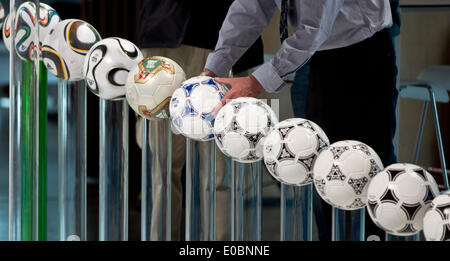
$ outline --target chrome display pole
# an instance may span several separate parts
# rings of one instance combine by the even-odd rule
[[[99,240],[104,241],[124,241],[128,240],[128,145],[129,131],[128,127],[129,123],[128,109],[128,105],[125,100],[111,101],[100,99],[100,113],[99,117],[100,121],[99,158]]]
[[[350,211],[341,210],[333,207],[332,212],[332,241],[365,241],[365,208],[362,209]]]
[[[281,237],[281,241],[312,241],[312,234],[313,210],[312,212],[313,204],[313,186],[312,184],[299,187],[282,184],[281,187],[281,228],[280,232]]]
[[[86,84],[84,80],[75,82],[71,82],[59,79],[58,82],[58,208],[59,230],[59,237],[61,241],[69,240],[73,241],[78,240],[86,241],[86,162]]]
[[[185,227],[185,241],[211,241],[216,240],[216,149],[214,141],[204,142],[199,142],[186,138],[186,204]]]
[[[150,240],[155,241],[163,240],[167,241],[171,241],[171,172],[172,162],[171,158],[172,150],[172,140],[171,125],[169,119],[151,120],[147,120],[143,119],[142,126],[142,185],[141,218],[141,240],[146,241]]]
[[[235,207],[234,236],[234,240],[239,241],[260,241],[262,236],[262,161],[250,164],[236,163],[235,181]]]
[[[10,39],[11,46],[9,63],[10,67],[10,87],[9,158],[9,240],[20,241],[41,240],[46,238],[45,205],[42,200],[46,197],[41,194],[47,190],[42,190],[43,182],[40,169],[40,154],[42,143],[39,136],[41,132],[39,99],[40,89],[45,87],[40,85],[40,52],[38,48],[31,49],[31,60],[19,58],[14,47],[16,33],[12,28]],[[17,8],[26,1],[18,1],[10,0],[10,17],[15,17]],[[33,42],[39,42],[39,26],[35,26],[28,33],[34,35]],[[10,19],[10,27],[16,29],[15,19]],[[39,7],[36,11],[33,16],[39,16]],[[39,0],[32,2],[39,6]]]

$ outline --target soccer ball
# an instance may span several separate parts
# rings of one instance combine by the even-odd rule
[[[214,128],[214,134],[216,143],[220,150],[227,156],[238,162],[245,163],[257,162],[263,158],[263,146],[265,137],[274,127],[278,123],[278,119],[274,112],[268,105],[257,99],[248,97],[241,97],[228,102],[224,107],[220,109],[216,117]]]
[[[173,124],[178,131],[187,137],[195,140],[206,141],[214,138],[213,129],[215,119],[212,113],[213,108],[218,105],[228,90],[225,86],[216,82],[213,78],[205,76],[197,76],[183,82],[174,92],[170,103],[170,113]]]
[[[132,69],[128,75],[126,87],[126,98],[133,110],[143,117],[149,119],[162,119],[169,118],[169,104],[173,93],[180,84],[185,80],[186,76],[182,68],[174,61],[168,58],[157,56],[145,58],[136,65]]]
[[[427,171],[420,167],[412,164],[394,164],[389,166],[372,179],[368,191],[368,203],[367,208],[370,216],[374,223],[382,229],[391,234],[398,236],[409,236],[414,235],[421,231],[423,226],[423,218],[430,205],[433,198],[439,194],[438,186],[434,179]]]
[[[431,202],[431,207],[425,214],[423,222],[423,230],[425,237],[427,241],[450,241],[450,192],[447,192],[437,197]]]
[[[15,21],[16,21],[15,32],[15,48],[19,57],[24,60],[32,60],[35,54],[34,49],[36,45],[34,40],[35,36],[36,16],[36,7],[34,2],[28,1],[21,4],[17,10]],[[39,35],[39,39],[44,39],[49,32],[56,24],[60,22],[60,17],[54,9],[46,4],[40,3]],[[3,35],[6,47],[10,50],[10,26],[9,15],[5,24]],[[40,41],[39,46],[41,48],[42,44]]]
[[[3,5],[2,5],[0,1],[0,27],[2,27],[5,17],[5,13]]]
[[[143,56],[141,52],[134,44],[127,40],[119,38],[108,38],[102,40],[97,43],[89,50],[84,63],[83,72],[86,78],[87,84],[90,90],[96,95],[104,99],[111,100],[116,100],[125,98],[125,85],[130,69],[143,59]]]
[[[83,68],[84,59],[90,48],[96,43],[102,39],[94,27],[84,21],[75,19],[69,19],[62,21],[55,26],[45,38],[43,42],[42,53],[44,63],[48,70],[58,78],[70,81],[78,81],[84,79]]]
[[[310,184],[313,180],[312,170],[315,161],[320,152],[330,145],[328,138],[321,128],[314,122],[299,118],[285,120],[277,124],[274,129],[269,133],[265,139],[263,152],[265,164],[271,175],[280,182],[289,185],[300,186]]]
[[[11,30],[10,15],[8,14],[5,19],[2,26],[2,33],[3,41],[8,51],[10,51],[11,45]]]
[[[367,195],[368,185],[371,180],[383,167],[381,160],[373,149],[362,142],[348,140],[334,143],[320,153],[313,167],[314,184],[321,197],[328,203],[334,207],[345,210],[354,210],[362,208],[367,204]]]

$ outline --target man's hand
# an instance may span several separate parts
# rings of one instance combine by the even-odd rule
[[[204,69],[203,72],[200,73],[200,76],[205,76],[216,77],[216,74],[213,72],[207,69]]]
[[[241,97],[257,97],[265,90],[262,86],[256,79],[254,76],[251,75],[247,77],[231,78],[214,78],[219,83],[226,84],[231,86],[231,90],[223,97],[220,104],[214,108],[212,113],[215,114],[221,107],[225,105],[228,99],[235,99]]]

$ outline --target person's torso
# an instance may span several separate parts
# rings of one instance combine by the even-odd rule
[[[344,0],[343,6],[341,7],[335,20],[331,31],[328,36],[327,40],[320,46],[319,50],[333,49],[348,46],[364,40],[370,37],[382,29],[391,27],[392,23],[392,18],[389,0]],[[318,18],[313,16],[311,1],[297,0],[288,0],[289,4],[289,22],[292,27],[296,28],[310,21]],[[280,9],[282,0],[274,0]],[[327,22],[325,17],[323,22]]]

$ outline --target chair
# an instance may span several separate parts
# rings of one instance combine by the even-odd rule
[[[445,158],[441,133],[436,102],[449,103],[449,98],[448,91],[450,91],[450,66],[437,65],[428,67],[422,70],[417,78],[413,80],[409,79],[401,79],[400,82],[399,92],[401,97],[410,99],[423,100],[424,102],[423,109],[415,149],[413,163],[417,162],[427,112],[429,103],[431,102],[434,118],[435,128],[441,165],[446,189],[449,189],[449,186]]]

